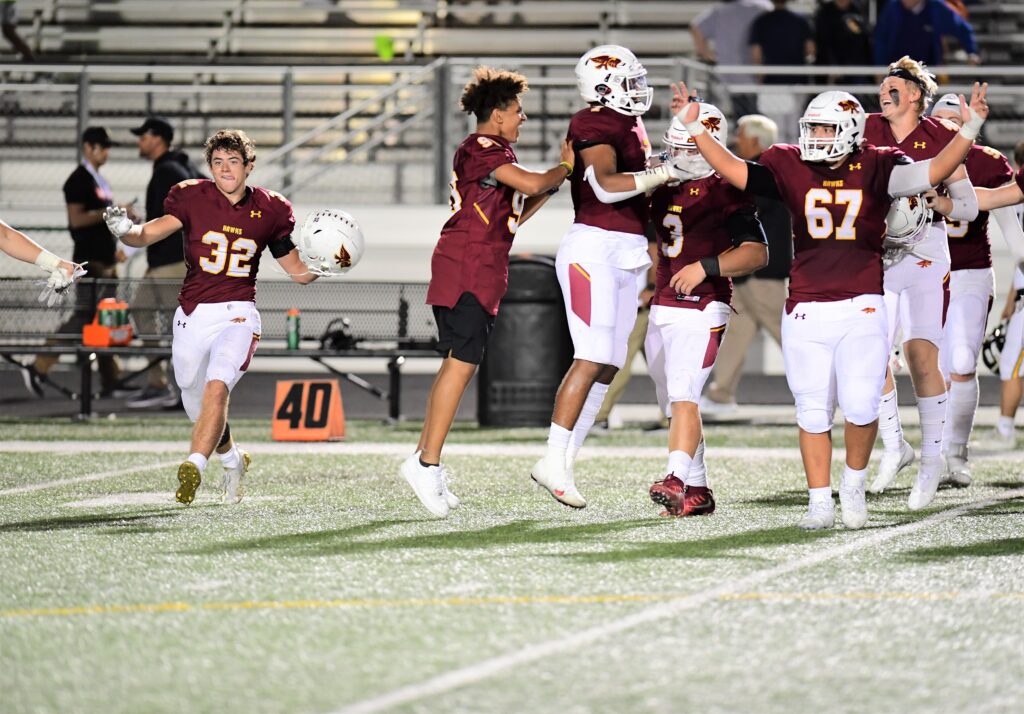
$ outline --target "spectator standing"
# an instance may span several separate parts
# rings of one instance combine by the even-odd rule
[[[811,25],[807,19],[787,8],[787,0],[773,0],[773,9],[754,20],[750,32],[750,50],[753,64],[769,66],[803,65],[815,56],[814,34]],[[795,75],[765,75],[761,82],[765,84],[780,84],[803,83],[807,78]]]
[[[890,0],[879,17],[874,38],[874,54],[875,64],[886,65],[906,55],[930,66],[941,66],[944,60],[942,38],[948,36],[956,37],[967,53],[969,64],[981,64],[973,28],[969,23],[941,0]]]
[[[768,265],[748,277],[733,278],[733,306],[737,313],[731,319],[715,365],[714,378],[700,404],[700,413],[709,418],[728,415],[736,409],[735,395],[750,344],[760,329],[764,329],[781,347],[781,319],[787,292],[787,280],[793,253],[793,240],[791,220],[788,210],[780,201],[759,196],[756,199],[757,213],[768,239]],[[747,161],[757,161],[763,152],[778,141],[778,129],[775,122],[763,115],[750,115],[739,118],[736,139],[736,155]]]
[[[136,323],[142,335],[171,335],[171,319],[177,304],[177,297],[180,285],[156,284],[149,279],[183,281],[187,271],[184,255],[183,233],[179,230],[167,239],[148,245],[146,251],[148,267],[135,299],[139,307],[135,315]],[[146,119],[141,126],[130,131],[138,137],[139,156],[153,162],[153,172],[146,191],[146,219],[150,221],[165,215],[164,202],[172,187],[185,180],[203,177],[201,173],[184,151],[172,150],[174,128],[164,117],[153,116]],[[130,408],[172,407],[177,406],[179,399],[174,387],[170,385],[165,365],[161,360],[148,370],[148,384],[141,394],[127,403]]]
[[[100,173],[100,168],[107,162],[113,142],[107,129],[103,127],[88,127],[81,136],[82,161],[66,180],[63,189],[67,209],[69,229],[74,244],[72,262],[79,264],[87,263],[88,278],[116,279],[117,247],[103,220],[103,211],[114,204],[113,195],[109,182]],[[112,285],[93,291],[84,286],[78,287],[75,310],[68,320],[56,330],[56,334],[80,334],[83,326],[92,321],[99,300],[114,296],[116,292]],[[40,354],[23,374],[28,390],[39,397],[43,396],[40,377],[45,377],[60,358],[57,354]],[[120,369],[115,356],[107,355],[97,357],[103,394],[111,394],[119,381]]]
[[[17,29],[17,21],[16,0],[0,0],[0,26],[2,26],[2,33],[5,38],[20,55],[24,61],[30,62],[34,61],[34,56],[30,48],[24,40],[19,35]]]
[[[872,58],[869,29],[864,9],[858,0],[830,0],[821,4],[815,16],[815,30],[816,64],[820,66],[864,66],[872,64]],[[834,75],[828,78],[828,84],[853,83],[871,83],[871,78],[863,77]]]
[[[752,63],[749,39],[751,26],[755,19],[773,9],[770,0],[724,0],[696,17],[691,25],[691,32],[698,58],[710,64],[729,65],[748,65]],[[733,115],[747,114],[757,110],[755,94],[732,94]],[[756,78],[748,74],[730,74],[723,78],[727,84],[753,84]]]

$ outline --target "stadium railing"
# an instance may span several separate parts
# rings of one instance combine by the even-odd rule
[[[407,358],[437,357],[435,325],[430,307],[425,304],[426,284],[321,280],[305,286],[283,281],[262,281],[257,288],[257,306],[261,315],[261,340],[255,357],[307,358],[388,403],[388,419],[401,420],[401,368]],[[26,278],[0,278],[0,357],[22,369],[31,369],[24,360],[25,355],[43,354],[74,355],[80,375],[77,391],[47,379],[48,384],[79,404],[80,416],[90,415],[92,400],[100,395],[92,387],[92,361],[95,355],[106,354],[147,358],[148,364],[121,379],[125,384],[145,372],[153,363],[170,358],[173,310],[155,304],[156,292],[144,288],[147,284],[175,289],[181,281],[82,279],[59,306],[51,308],[38,301],[40,281]],[[128,345],[107,347],[83,346],[81,332],[60,331],[77,308],[92,313],[100,297],[115,296],[129,305],[132,324],[145,330]],[[388,390],[382,390],[359,376],[336,368],[326,361],[335,358],[385,358],[388,362]],[[293,308],[300,309],[301,339],[296,349],[287,348],[287,314]]]

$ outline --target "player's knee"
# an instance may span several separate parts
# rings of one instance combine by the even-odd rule
[[[806,432],[815,434],[829,432],[832,427],[832,415],[825,407],[810,405],[798,405],[797,410],[797,422],[799,427]]]
[[[843,407],[843,414],[846,421],[856,426],[865,426],[879,419],[879,400],[873,401],[863,401],[856,404]]]
[[[674,403],[683,402],[690,402],[695,403],[699,402],[700,394],[703,384],[699,383],[694,374],[677,374],[669,378],[668,389],[668,394],[670,402]]]
[[[976,370],[978,354],[966,345],[955,345],[951,352],[951,370],[954,374],[963,375],[973,374]]]

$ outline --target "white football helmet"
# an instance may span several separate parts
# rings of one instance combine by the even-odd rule
[[[802,160],[810,162],[839,161],[858,148],[863,140],[866,120],[866,115],[859,101],[851,94],[841,91],[827,91],[816,96],[809,104],[799,122],[800,133],[799,146]],[[835,127],[835,137],[812,137],[812,128],[816,125],[830,125]]]
[[[630,50],[617,45],[601,45],[590,50],[581,57],[575,68],[579,91],[584,101],[600,103],[622,114],[639,116],[645,113],[652,105],[653,91],[647,84],[647,71]]]
[[[299,232],[297,247],[300,257],[312,273],[323,276],[332,276],[344,274],[358,263],[364,251],[364,237],[357,223],[347,212],[334,209],[321,209],[308,215]]]
[[[885,241],[888,245],[906,248],[916,245],[924,239],[930,227],[932,219],[932,212],[927,206],[925,199],[920,195],[900,197],[894,200],[886,217],[886,237]]]
[[[682,180],[687,181],[703,178],[713,173],[713,169],[697,150],[695,141],[677,116],[673,118],[668,129],[662,138],[672,163],[682,176]],[[719,109],[711,104],[701,103],[698,118],[710,135],[725,146],[727,139],[727,120]]]

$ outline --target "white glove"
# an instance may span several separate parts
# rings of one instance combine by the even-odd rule
[[[128,217],[126,209],[120,207],[112,206],[105,209],[103,217],[108,229],[115,238],[120,239],[127,235],[133,226],[132,220]]]
[[[69,276],[65,270],[61,268],[54,269],[47,280],[43,289],[38,298],[39,303],[45,303],[48,307],[52,307],[63,300],[71,285],[87,272],[82,265],[75,265],[74,273]]]

